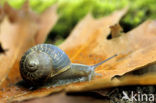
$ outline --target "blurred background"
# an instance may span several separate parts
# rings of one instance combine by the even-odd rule
[[[83,17],[89,13],[91,13],[95,18],[99,18],[103,16],[108,15],[114,11],[128,6],[129,8],[129,10],[127,14],[121,19],[120,24],[123,27],[124,31],[124,32],[128,32],[130,30],[134,28],[138,25],[144,21],[148,19],[155,19],[156,17],[156,0],[29,0],[31,8],[37,13],[41,13],[47,8],[54,4],[56,4],[58,5],[58,9],[57,11],[59,16],[59,20],[51,31],[48,37],[46,42],[48,43],[52,43],[53,44],[58,45],[64,41],[65,39],[70,33],[74,27]],[[12,7],[16,9],[20,9],[20,8],[25,1],[26,0],[0,0],[0,5],[2,5],[5,3],[3,2],[8,2]]]

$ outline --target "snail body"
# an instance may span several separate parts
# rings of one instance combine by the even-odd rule
[[[51,80],[51,81],[55,81],[55,84],[60,83],[59,85],[62,85],[67,83],[75,82],[88,81],[92,79],[93,79],[96,74],[95,72],[95,68],[103,63],[108,60],[117,55],[115,55],[99,63],[92,66],[85,65],[81,64],[71,63],[70,59],[69,58],[65,53],[64,51],[57,47],[53,45],[49,44],[39,44],[29,49],[22,57],[20,61],[20,73],[23,79],[27,82],[33,85],[36,85]]]

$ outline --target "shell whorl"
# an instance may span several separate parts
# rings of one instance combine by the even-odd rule
[[[29,82],[40,81],[47,79],[48,77],[52,77],[62,72],[63,72],[69,68],[70,68],[71,63],[68,57],[65,53],[65,52],[60,49],[57,47],[53,45],[49,44],[39,44],[29,49],[24,55],[21,59],[20,64],[20,69],[21,75],[23,78],[25,80]]]

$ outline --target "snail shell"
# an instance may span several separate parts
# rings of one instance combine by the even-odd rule
[[[115,55],[101,62],[91,66],[82,64],[71,63],[70,60],[64,51],[53,45],[49,44],[39,44],[29,49],[24,55],[21,59],[20,64],[20,72],[23,79],[29,83],[33,84],[31,85],[36,85],[44,83],[45,81],[52,80],[56,86],[75,82],[88,81],[94,78],[94,76],[98,73],[95,73],[95,68],[114,57],[118,55]]]
[[[50,44],[39,44],[29,49],[24,55],[21,59],[20,64],[20,71],[21,75],[24,80],[29,82],[31,83],[44,81],[50,77],[52,77],[61,73],[69,69],[71,64],[71,63],[67,55],[62,50],[55,46]]]

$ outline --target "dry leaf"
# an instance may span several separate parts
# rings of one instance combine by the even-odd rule
[[[19,72],[18,70],[17,72],[18,67],[18,63],[16,63],[14,67],[15,69],[16,67],[16,71],[11,70],[8,76],[9,78],[9,80],[7,80],[3,83],[2,87],[4,87],[2,92],[1,95],[3,97],[2,100],[7,101],[12,101],[17,100],[21,101],[23,100],[32,98],[45,96],[51,93],[56,92],[63,90],[66,86],[64,86],[53,88],[40,88],[36,90],[30,90],[30,88],[19,87],[19,85],[16,85],[14,84],[20,81],[20,79],[22,80],[19,75],[17,76],[13,76],[12,73]],[[91,24],[95,22],[97,24],[99,25],[99,28],[100,27],[103,26],[104,28],[108,26],[109,29],[109,26],[116,24],[124,14],[126,12],[125,8],[124,10],[118,11],[107,17],[101,18],[100,21],[94,19],[89,15],[83,20],[81,22],[78,26],[80,27],[79,29],[84,27],[82,26],[87,26],[82,22],[85,22],[85,24],[91,23],[88,25],[93,25]],[[83,36],[87,36],[83,38],[85,39],[90,37],[90,34],[95,37],[97,36],[91,34],[100,32],[100,30],[96,32],[95,31],[91,29],[90,32],[91,33]],[[77,53],[75,52],[74,54],[78,54],[79,52],[78,50]],[[5,84],[13,84],[11,85],[5,86],[7,85]],[[83,32],[82,30],[78,31],[79,32]],[[96,38],[92,38],[93,40]],[[95,26],[97,29],[98,27]],[[86,32],[89,30],[84,31]],[[83,35],[82,33],[79,34]],[[93,19],[94,22],[92,22]],[[104,24],[105,25],[101,25],[102,24]],[[105,30],[108,31],[108,29]],[[82,49],[83,48],[79,49],[82,50]],[[115,16],[116,18],[113,17]],[[102,21],[102,23],[101,23],[100,22]],[[65,42],[64,45],[66,44]],[[9,81],[14,81],[12,82]],[[99,22],[100,24],[100,25],[99,24]],[[74,47],[75,49],[75,46]]]
[[[50,103],[48,102],[53,103],[110,103],[107,99],[103,99],[105,98],[101,96],[96,93],[93,93],[95,94],[88,92],[90,93],[84,93],[74,94],[76,95],[72,94],[72,97],[70,94],[69,96],[64,93],[60,93],[54,94],[51,96],[49,96],[42,98],[35,99],[30,101],[25,101],[21,103]],[[87,95],[84,95],[85,94]]]
[[[16,10],[12,8],[6,3],[3,8],[0,8],[0,11],[4,11],[2,12],[5,14],[2,19],[1,17],[0,28],[0,41],[2,48],[2,50],[6,50],[5,53],[1,53],[0,56],[0,86],[1,84],[0,98],[5,98],[10,95],[8,94],[13,94],[13,92],[9,91],[6,90],[6,88],[16,82],[21,79],[19,73],[19,68],[18,70],[19,65],[19,61],[24,52],[29,48],[39,43],[43,43],[48,33],[57,21],[56,6],[54,6],[48,9],[43,14],[39,15],[38,15],[31,11],[30,6],[29,8],[28,2],[26,2],[21,10]],[[7,93],[5,94],[7,95],[3,95],[3,92]],[[47,19],[48,17],[48,21]]]
[[[73,62],[77,62],[87,64],[94,64],[99,62],[117,53],[118,55],[117,57],[109,61],[98,68],[97,67],[96,72],[102,74],[102,77],[97,77],[93,80],[89,82],[80,83],[72,84],[74,85],[69,85],[66,89],[66,91],[82,91],[95,89],[100,88],[116,86],[122,85],[143,84],[156,84],[156,81],[154,81],[155,75],[144,75],[143,77],[139,76],[135,77],[130,77],[124,81],[125,80],[114,79],[112,80],[110,79],[116,75],[122,75],[133,70],[139,69],[148,65],[152,63],[155,63],[156,59],[155,52],[156,54],[156,45],[154,42],[156,39],[156,22],[148,20],[135,29],[117,38],[116,38],[109,40],[106,39],[110,32],[110,30],[107,25],[107,27],[102,26],[102,25],[99,19],[99,24],[93,23],[95,29],[93,29],[93,26],[86,26],[81,30],[77,27],[71,36],[67,40],[64,44],[67,44],[65,45],[60,46],[65,48],[63,49],[69,54],[72,59]],[[88,38],[82,41],[86,41],[83,43],[85,47],[82,46],[80,37],[79,33],[80,34],[90,35],[90,39]],[[88,30],[94,30],[94,32],[90,33],[90,31],[86,32],[87,28]],[[81,31],[79,32],[74,32],[79,29]],[[95,34],[95,31],[99,31],[98,30],[102,32],[96,32]],[[74,42],[75,40],[76,44],[70,42],[73,42]],[[100,24],[101,28],[98,26]],[[74,37],[77,37],[73,40],[73,39]],[[83,21],[80,23],[84,23]],[[104,30],[107,29],[108,31]],[[94,40],[90,40],[93,39],[94,37]],[[96,34],[96,39],[95,37]]]
[[[98,34],[96,31],[96,38],[93,43],[90,39],[86,39],[86,44],[85,48],[81,48],[82,45],[79,43],[67,46],[68,49],[64,48],[68,55],[69,54],[72,59],[72,61],[77,60],[77,62],[82,62],[82,60],[84,64],[94,64],[103,60],[117,53],[118,55],[116,58],[111,60],[104,64],[100,67],[96,69],[96,72],[102,74],[103,76],[99,78],[99,77],[96,78],[88,83],[87,82],[74,84],[75,85],[69,85],[66,89],[66,91],[79,91],[90,90],[100,88],[116,86],[122,85],[143,84],[156,84],[156,81],[154,81],[155,76],[153,75],[145,75],[142,77],[137,76],[137,78],[131,76],[130,78],[125,81],[120,80],[118,79],[114,79],[112,80],[110,79],[116,75],[122,75],[133,70],[138,69],[139,69],[148,65],[148,64],[155,63],[156,59],[155,52],[156,54],[156,45],[154,42],[156,39],[156,29],[155,31],[156,26],[156,22],[148,20],[135,29],[117,38],[111,39],[112,40],[107,40],[106,38],[110,31],[106,32],[105,33],[106,29],[107,28],[95,26],[99,28],[94,31],[104,28]],[[71,41],[74,39],[68,38],[69,39],[65,42]],[[86,29],[90,29],[93,30],[93,28],[86,27]],[[77,40],[73,40],[76,41],[79,39],[80,42],[80,37],[77,37]],[[76,53],[79,49],[79,53],[77,55]],[[100,60],[96,59],[92,59],[95,58],[100,58]],[[89,38],[95,38],[94,36],[93,36]],[[91,57],[88,55],[91,55],[95,57]],[[89,30],[88,33],[84,32],[89,35]],[[95,35],[95,33],[94,33],[90,35]],[[74,48],[75,51],[73,51],[73,46]],[[93,24],[94,26],[97,24]],[[77,35],[79,34],[77,31]]]
[[[118,37],[108,40],[107,37],[111,32],[110,27],[118,23],[122,16],[125,14],[126,10],[124,8],[123,10],[114,12],[112,15],[98,19],[94,19],[89,15],[84,18],[75,28],[71,34],[64,43],[60,46],[69,56],[72,62],[80,63],[85,64],[91,65],[99,62],[115,54],[119,54],[117,57],[105,63],[97,68],[96,72],[101,74],[101,77],[97,76],[91,81],[87,82],[75,83],[64,86],[44,88],[39,88],[35,90],[30,90],[30,88],[19,87],[19,85],[10,85],[7,87],[5,87],[1,94],[2,100],[7,101],[20,101],[32,98],[45,96],[58,91],[64,90],[68,92],[83,91],[96,89],[117,86],[121,85],[144,84],[156,84],[154,80],[156,76],[152,75],[144,75],[140,77],[136,76],[133,77],[129,75],[125,77],[124,74],[129,73],[134,70],[138,70],[152,63],[155,63],[156,59],[155,52],[156,54],[156,45],[154,42],[156,39],[156,22],[149,20],[142,24],[138,27],[131,31]],[[14,81],[13,84],[19,82],[19,79],[13,77],[12,80]],[[113,78],[117,75],[121,76],[121,78]],[[16,64],[15,68],[18,68],[17,62]],[[7,80],[6,83],[10,83]],[[124,78],[122,78],[122,74],[123,76]]]
[[[113,38],[121,36],[121,32],[123,31],[122,27],[118,24],[114,24],[116,25],[110,26],[111,32],[111,37]]]

